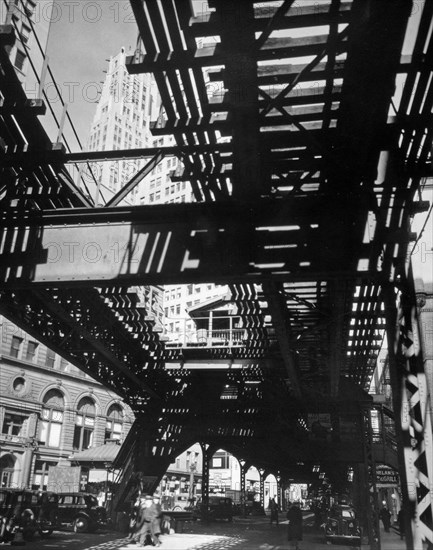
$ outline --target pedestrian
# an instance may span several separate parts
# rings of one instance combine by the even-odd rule
[[[138,496],[135,500],[131,501],[130,513],[129,514],[128,536],[127,538],[131,540],[135,538],[134,537],[136,532],[136,528],[137,520],[140,508],[140,499]]]
[[[155,494],[153,497],[153,503],[151,507],[152,512],[151,529],[151,534],[154,545],[158,546],[162,545],[160,540],[159,537],[161,533],[161,525],[162,509],[160,503],[160,496]]]
[[[149,540],[150,544],[154,544],[152,533],[151,525],[153,520],[155,516],[154,508],[152,508],[153,502],[152,496],[147,496],[140,499],[140,509],[138,515],[136,527],[135,540],[139,546],[145,546]]]
[[[397,518],[398,525],[399,529],[400,539],[403,539],[405,535],[405,520],[404,515],[403,508],[401,508],[398,513]]]
[[[380,515],[380,519],[382,520],[384,527],[385,532],[390,532],[390,522],[391,514],[387,507],[385,506],[381,509]]]
[[[299,550],[299,543],[302,539],[302,523],[303,519],[302,516],[302,512],[298,504],[300,503],[294,502],[287,513],[288,525],[288,539],[290,543],[290,548],[293,548],[292,541],[294,542],[295,546],[294,545],[295,550]]]
[[[275,496],[274,498],[271,498],[269,503],[270,513],[270,524],[272,524],[274,520],[278,526],[279,524],[278,509],[278,505],[275,500]]]

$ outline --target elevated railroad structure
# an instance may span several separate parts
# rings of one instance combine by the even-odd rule
[[[412,217],[430,206],[418,198],[427,177],[431,176],[432,132],[431,26],[433,2],[427,0],[415,8],[411,0],[324,0],[318,3],[208,1],[208,10],[198,15],[187,0],[131,0],[141,40],[127,67],[131,73],[153,72],[162,101],[161,115],[152,128],[155,135],[174,135],[175,145],[153,149],[69,153],[50,142],[38,118],[40,106],[29,104],[7,55],[7,45],[13,38],[13,28],[1,28],[0,123],[2,139],[0,313],[115,391],[132,406],[139,420],[117,459],[124,464],[123,498],[129,497],[140,472],[156,483],[174,456],[194,441],[201,441],[206,461],[221,446],[243,461],[288,478],[307,476],[316,461],[326,462],[331,478],[336,461],[362,464],[374,496],[374,444],[367,414],[373,405],[368,390],[386,332],[394,400],[399,468],[410,526],[407,547],[421,548],[422,540],[433,542],[431,487],[433,477],[431,409],[432,389],[427,383],[431,364],[423,360],[424,345],[417,336],[416,290],[410,263]],[[137,307],[132,285],[203,282],[229,283],[230,296],[246,332],[241,346],[212,346],[205,349],[172,348],[161,339],[146,311]],[[153,166],[166,155],[177,155],[184,167],[174,178],[191,183],[197,203],[131,207],[119,206],[120,197],[98,208],[74,183],[66,167],[78,163],[126,158],[147,158]],[[331,441],[312,441],[308,432],[308,415],[329,413],[333,425]],[[339,427],[349,417],[354,429],[351,446],[342,438]],[[370,522],[370,538],[374,547],[376,524]],[[137,184],[134,178],[123,192],[123,196]]]

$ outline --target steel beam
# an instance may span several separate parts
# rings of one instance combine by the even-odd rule
[[[171,282],[214,281],[235,281],[245,277],[254,280],[265,274],[304,279],[308,275],[327,270],[341,274],[350,263],[351,259],[342,257],[336,265],[329,265],[328,251],[335,245],[327,237],[328,229],[322,222],[322,200],[318,197],[286,200],[264,200],[248,203],[226,202],[164,205],[94,209],[82,208],[45,211],[8,211],[3,214],[0,224],[4,229],[0,246],[3,261],[0,271],[0,280],[4,284],[15,285],[35,283],[46,285],[74,284],[84,286],[112,283],[121,284],[162,284]],[[284,246],[267,246],[267,237],[280,233]],[[370,245],[359,243],[358,254],[368,258]],[[321,234],[311,233],[307,224],[317,223]],[[343,230],[339,242],[347,236]]]
[[[232,95],[233,103],[233,108],[230,112],[230,121],[232,129],[233,149],[233,190],[232,195],[238,199],[248,194],[253,197],[258,196],[263,187],[261,172],[260,145],[259,141],[260,135],[259,121],[257,116],[258,108],[258,95],[257,60],[251,55],[252,51],[260,52],[261,42],[256,42],[254,28],[254,9],[252,3],[242,2],[231,2],[217,5],[225,17],[225,24],[221,32],[221,46],[225,52],[232,52],[225,58],[225,87],[229,89]]]
[[[401,278],[399,290],[390,285],[383,289],[386,312],[389,360],[395,419],[397,424],[399,468],[406,519],[406,543],[408,549],[421,550],[425,541],[433,545],[433,503],[432,498],[433,456],[432,399],[428,386],[419,331],[419,323],[412,277],[410,271],[407,279]]]
[[[293,393],[297,398],[301,398],[301,393],[299,377],[299,367],[296,362],[292,347],[293,343],[293,339],[289,325],[290,321],[287,317],[287,306],[282,285],[278,285],[273,281],[269,281],[262,285],[264,296],[267,301],[272,319],[272,323],[275,329],[282,357],[289,379],[291,388]]]

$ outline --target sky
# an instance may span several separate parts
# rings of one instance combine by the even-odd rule
[[[111,56],[115,56],[123,45],[131,56],[136,46],[138,31],[137,26],[129,0],[54,0],[54,6],[50,15],[47,10],[45,16],[51,15],[51,22],[47,52],[50,67],[61,90],[63,98],[68,104],[68,110],[83,144],[86,143],[95,109],[99,91],[101,90],[108,64],[106,60]],[[207,2],[203,0],[193,0],[193,5],[196,12],[207,11]],[[61,102],[57,101],[57,114],[59,119],[61,114]],[[72,151],[79,150],[78,145],[69,140]],[[54,130],[46,123],[46,129],[54,135]],[[50,99],[52,100],[56,93],[53,87]],[[65,135],[69,135],[68,129],[65,125]]]
[[[47,52],[51,69],[64,99],[68,104],[68,110],[82,142],[86,142],[98,97],[98,90],[101,90],[108,64],[106,60],[119,52],[122,46],[132,54],[137,40],[137,26],[128,0],[55,0],[55,6],[52,13]]]

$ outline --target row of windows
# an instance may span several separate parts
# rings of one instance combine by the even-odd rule
[[[53,389],[48,391],[44,398],[38,437],[40,443],[48,447],[59,447],[61,443],[61,438],[64,419],[64,395],[58,390]],[[93,438],[96,421],[96,409],[95,402],[89,397],[83,397],[77,406],[73,439],[73,449],[78,451],[90,448],[93,444]],[[105,430],[105,439],[121,439],[123,426],[123,410],[120,405],[114,404],[108,409]],[[29,416],[21,414],[6,412],[4,418],[2,429],[2,435],[25,437]]]
[[[178,305],[174,306],[169,307],[171,308],[165,307],[164,310],[165,315],[167,318],[170,314],[172,316],[175,315],[180,315],[181,311],[181,307],[179,303]]]
[[[11,344],[9,352],[10,357],[23,359],[29,362],[36,363],[38,358],[39,343],[31,340],[27,341],[27,345],[26,348],[24,338],[16,336],[12,336]],[[45,360],[44,363],[47,368],[57,368],[64,372],[68,370],[69,362],[60,357],[57,363],[58,357],[55,352],[48,348],[46,348]]]
[[[208,284],[204,285],[204,284],[199,285],[189,284],[187,286],[187,295],[190,296],[194,294],[199,294],[203,291],[204,292],[211,291],[218,288],[222,286],[222,285]],[[182,287],[181,286],[165,290],[164,295],[164,301],[169,301],[178,300],[182,298]],[[194,303],[192,302],[188,302],[187,306],[190,306]]]

